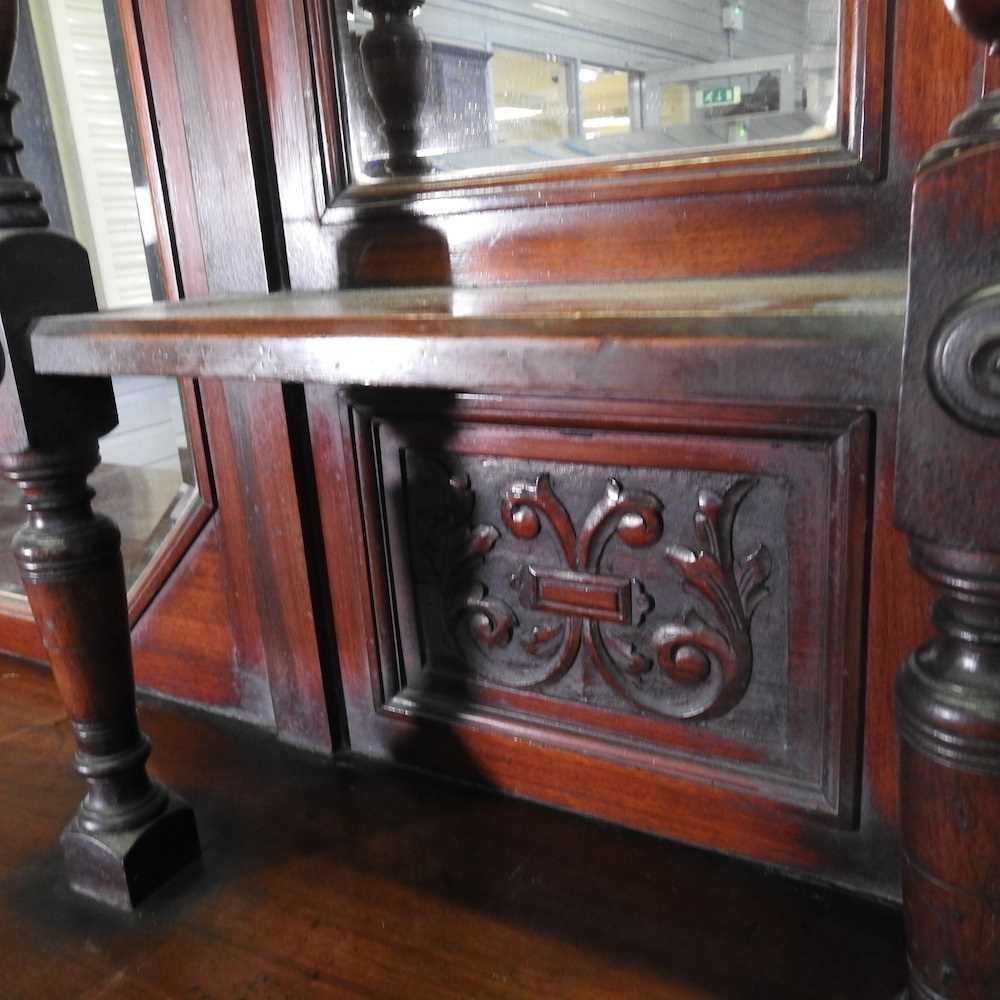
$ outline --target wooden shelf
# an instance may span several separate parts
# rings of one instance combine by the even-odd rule
[[[828,402],[868,405],[892,400],[896,396],[904,314],[905,275],[895,271],[872,275],[574,286],[533,286],[478,289],[435,288],[296,293],[173,304],[78,316],[49,317],[39,322],[32,339],[36,370],[46,374],[177,375],[467,391],[560,392],[616,398],[682,398]]]

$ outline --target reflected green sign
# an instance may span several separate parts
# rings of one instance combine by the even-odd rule
[[[696,107],[701,108],[713,108],[734,106],[740,104],[742,97],[742,89],[738,86],[724,87],[718,86],[699,89],[696,95]]]

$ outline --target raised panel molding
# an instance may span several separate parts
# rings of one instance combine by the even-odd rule
[[[870,425],[865,414],[713,408],[712,415],[636,404],[607,405],[600,414],[578,402],[454,398],[428,402],[357,396],[350,409],[353,449],[373,616],[367,663],[344,662],[346,673],[368,672],[371,705],[348,704],[348,724],[356,734],[379,730],[374,720],[448,720],[475,754],[476,731],[573,751],[584,783],[588,758],[625,764],[639,783],[645,770],[757,800],[780,816],[790,811],[849,828],[857,822],[864,518]],[[393,741],[371,751],[399,757]],[[363,689],[357,675],[346,686]]]

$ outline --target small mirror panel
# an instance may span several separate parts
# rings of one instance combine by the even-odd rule
[[[487,174],[598,161],[657,161],[704,152],[798,144],[839,146],[841,0],[393,0],[334,0],[347,109],[350,154],[355,181],[370,182],[393,176]]]

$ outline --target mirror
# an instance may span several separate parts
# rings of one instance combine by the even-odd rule
[[[394,176],[491,173],[594,161],[658,161],[701,152],[795,144],[839,144],[841,0],[499,0],[334,0],[347,104],[349,143],[354,179],[367,183]]]

